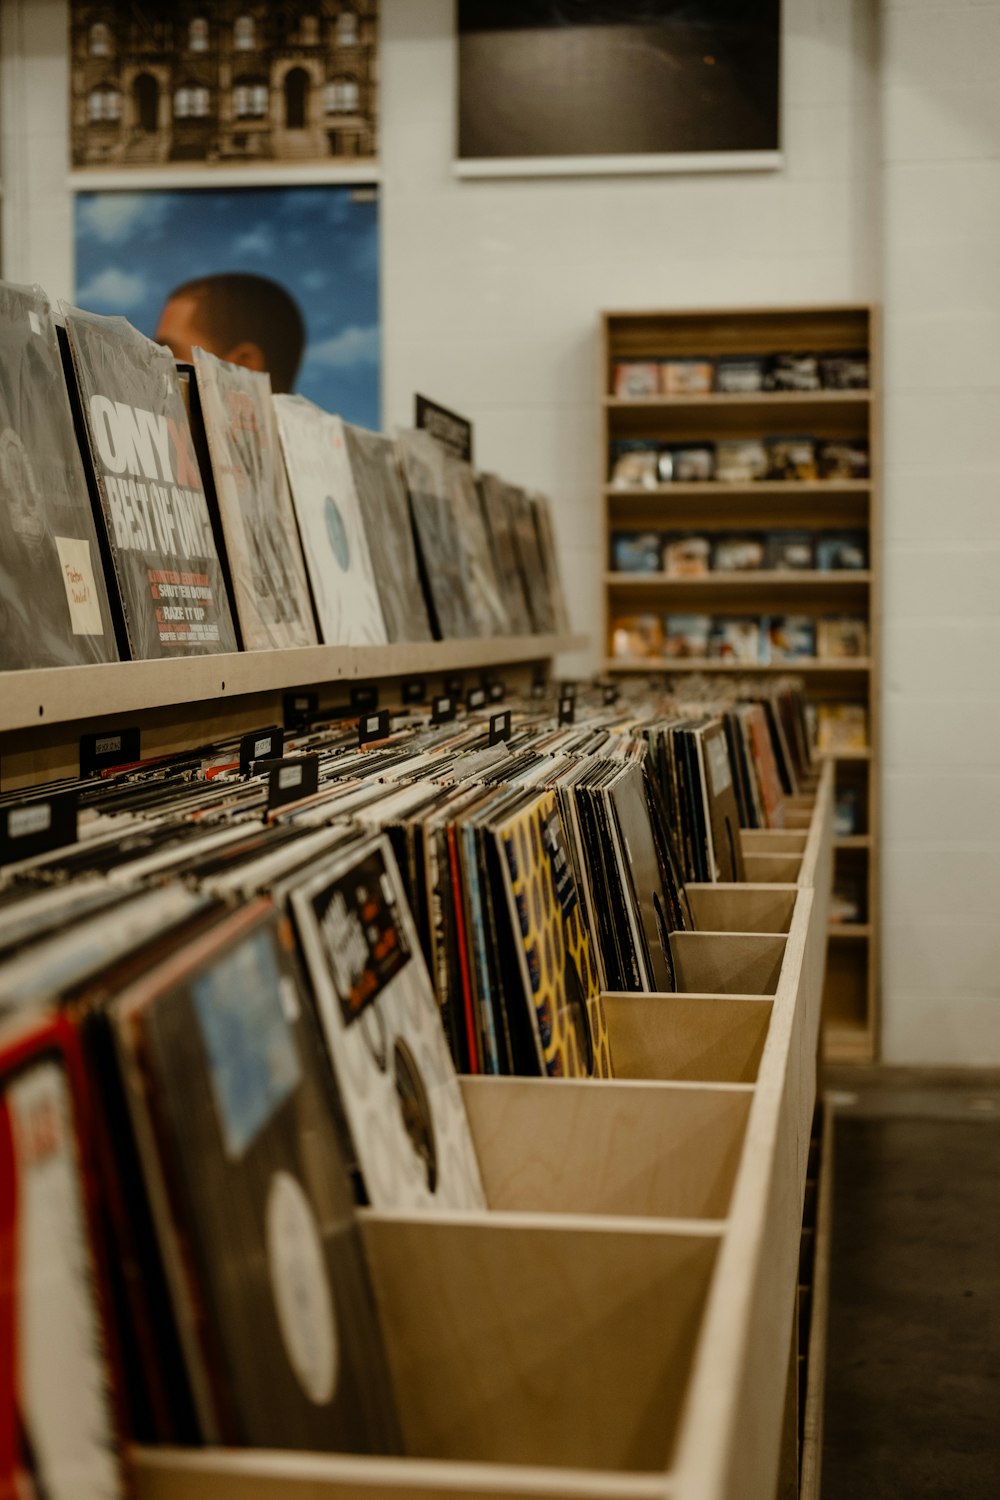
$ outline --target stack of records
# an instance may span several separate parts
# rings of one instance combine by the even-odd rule
[[[445,451],[428,432],[413,431],[401,434],[396,443],[408,491],[432,621],[438,639],[464,638],[480,634],[479,621],[469,587],[466,549],[460,526],[460,518],[447,482]]]
[[[395,447],[391,438],[346,424],[344,430],[350,466],[367,537],[388,640],[392,643],[428,641],[433,638],[419,567],[406,488],[400,475]]]

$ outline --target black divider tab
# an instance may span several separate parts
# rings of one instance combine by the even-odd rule
[[[319,779],[319,756],[311,754],[276,760],[269,768],[267,812],[312,795],[317,791]]]
[[[360,746],[387,738],[390,733],[391,724],[389,709],[384,709],[373,713],[362,715],[358,722],[358,742]]]
[[[239,760],[240,774],[249,775],[252,764],[256,761],[281,758],[284,744],[284,733],[280,727],[272,726],[252,732],[244,736],[240,741]]]
[[[404,679],[402,686],[402,701],[404,705],[411,705],[423,703],[427,698],[427,686],[426,679],[420,677]]]
[[[489,742],[491,746],[501,742],[507,742],[511,736],[511,710],[505,710],[490,716],[489,727]]]
[[[378,709],[379,701],[379,690],[377,684],[356,684],[350,688],[350,704],[352,711],[361,714],[369,714]]]
[[[495,679],[488,682],[488,694],[490,702],[496,703],[503,701],[506,695],[506,688],[505,683],[501,680]]]
[[[453,721],[456,716],[456,699],[451,695],[438,695],[432,699],[431,720],[433,726]]]
[[[576,699],[561,693],[559,700],[558,711],[558,722],[560,726],[575,724]]]
[[[559,694],[560,698],[570,698],[575,702],[577,697],[578,685],[575,681],[565,681],[559,684]]]
[[[466,702],[467,711],[475,711],[484,707],[487,701],[486,690],[480,687],[470,689]]]
[[[310,723],[318,716],[319,706],[319,696],[316,690],[300,690],[293,692],[286,692],[283,696],[283,715],[285,728],[300,728]]]
[[[113,767],[137,762],[141,758],[139,726],[83,734],[80,739],[80,777],[89,777]]]
[[[0,808],[0,865],[27,859],[76,842],[78,834],[78,791],[72,790],[41,797],[32,798]]]
[[[617,703],[620,695],[617,686],[613,684],[604,684],[602,688],[602,699],[604,706],[612,706]]]

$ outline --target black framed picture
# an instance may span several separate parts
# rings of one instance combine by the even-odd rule
[[[458,44],[458,113],[456,171],[461,175],[487,175],[764,168],[780,165],[780,0],[457,0]]]

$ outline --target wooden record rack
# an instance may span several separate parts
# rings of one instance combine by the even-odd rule
[[[782,673],[803,678],[807,698],[816,703],[863,703],[867,714],[867,746],[834,751],[837,794],[853,798],[858,826],[836,840],[836,874],[860,894],[861,907],[857,917],[831,922],[823,1023],[824,1053],[832,1061],[872,1061],[879,1050],[879,919],[880,477],[881,467],[880,358],[877,309],[867,304],[804,307],[604,312],[601,318],[600,385],[600,454],[605,553],[603,595],[605,670],[614,673],[663,671],[683,682],[683,674],[737,675],[764,683]],[[611,622],[615,616],[647,613],[731,617],[787,615],[860,617],[867,624],[868,655],[841,659],[809,658],[772,664],[705,659],[620,658],[612,655]],[[613,483],[609,460],[614,442],[643,440],[668,446],[797,436],[868,444],[870,465],[864,478],[697,480],[636,484]],[[832,572],[782,570],[708,571],[702,577],[612,571],[611,539],[614,532],[721,535],[753,531],[764,533],[785,529],[810,533],[838,530],[864,533],[868,546],[867,568]],[[642,396],[615,395],[615,367],[620,363],[744,358],[797,353],[827,354],[866,352],[869,366],[868,389],[773,390]]]
[[[827,763],[806,795],[789,800],[785,831],[744,833],[745,882],[687,886],[697,929],[670,940],[680,991],[668,994],[608,993],[604,999],[618,1075],[615,1081],[468,1077],[461,1080],[489,1207],[475,1214],[358,1215],[387,1344],[406,1457],[381,1457],[204,1449],[135,1449],[130,1464],[137,1500],[406,1500],[443,1495],[455,1500],[768,1500],[797,1493],[801,1456],[799,1411],[812,1409],[805,1374],[823,1364],[799,1340],[799,1273],[833,858],[833,766]],[[0,751],[6,788],[74,771],[82,731],[140,723],[145,754],[279,718],[283,691],[312,684],[325,704],[342,702],[345,684],[460,672],[525,674],[557,652],[580,649],[577,638],[532,637],[405,648],[303,651],[7,675],[0,679]]]

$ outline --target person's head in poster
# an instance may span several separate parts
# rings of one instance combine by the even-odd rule
[[[257,371],[268,371],[274,392],[291,392],[305,346],[305,324],[297,303],[285,288],[269,278],[245,272],[227,272],[197,277],[178,286],[167,296],[154,339],[169,348],[176,359],[190,363],[193,347],[200,347],[226,361]]]

